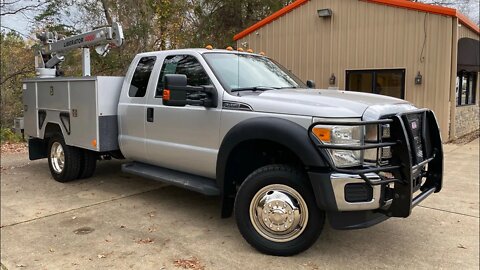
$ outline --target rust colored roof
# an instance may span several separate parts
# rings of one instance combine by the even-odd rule
[[[454,9],[436,5],[433,5],[416,2],[412,2],[407,0],[359,0],[367,2],[379,4],[425,12],[440,15],[455,17],[459,19],[460,23],[472,30],[478,34],[480,34],[480,29],[478,25],[477,25],[463,14]],[[297,0],[262,20],[251,26],[234,36],[235,41],[240,39],[275,20],[284,15],[308,2],[309,0]]]

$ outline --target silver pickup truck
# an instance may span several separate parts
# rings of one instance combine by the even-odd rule
[[[314,81],[303,82],[285,68],[266,56],[229,50],[188,49],[143,53],[136,56],[124,77],[37,78],[24,81],[25,132],[29,137],[29,155],[31,160],[47,158],[52,177],[60,183],[93,176],[97,160],[111,157],[128,160],[122,167],[124,172],[168,183],[207,195],[220,197],[222,218],[234,214],[241,234],[254,247],[264,253],[285,256],[296,254],[309,248],[319,237],[327,215],[331,226],[336,229],[355,229],[369,227],[392,217],[408,217],[413,207],[442,188],[443,161],[442,142],[434,113],[426,109],[418,109],[406,101],[384,96],[355,92],[314,89]]]

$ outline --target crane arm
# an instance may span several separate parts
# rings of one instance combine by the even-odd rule
[[[89,32],[74,36],[63,39],[52,43],[48,43],[46,53],[63,53],[73,49],[110,44],[120,47],[123,43],[124,39],[122,27],[117,23],[113,23],[112,26],[100,28]]]

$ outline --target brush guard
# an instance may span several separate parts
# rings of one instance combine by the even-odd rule
[[[397,114],[373,121],[348,122],[332,121],[319,121],[312,124],[308,129],[309,137],[334,172],[359,175],[369,186],[384,185],[382,208],[376,210],[390,217],[408,217],[412,209],[430,195],[439,192],[442,187],[443,163],[443,151],[439,127],[434,113],[430,110],[422,109]],[[360,145],[332,145],[322,143],[313,133],[313,128],[318,125],[349,126],[363,126],[372,125],[377,127],[377,141],[365,141]],[[380,150],[385,147],[391,147],[392,157],[387,160],[377,159],[376,165],[368,165],[364,163],[362,166],[349,168],[338,168],[334,163],[327,149],[333,149],[359,151],[374,149]],[[389,138],[383,138],[383,128],[386,124],[390,126],[390,134]],[[378,173],[380,180],[371,180],[365,175],[369,173]]]

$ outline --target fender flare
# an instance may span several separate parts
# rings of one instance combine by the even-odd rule
[[[217,161],[216,172],[217,184],[220,189],[222,196],[222,216],[229,216],[227,209],[232,202],[228,202],[228,198],[232,196],[228,190],[230,188],[225,185],[226,170],[229,158],[236,146],[243,142],[251,140],[265,140],[277,143],[287,148],[293,153],[297,155],[305,166],[312,167],[323,167],[328,166],[317,149],[314,146],[309,137],[307,128],[303,127],[298,124],[288,120],[274,117],[258,117],[248,119],[237,124],[225,135],[220,147]]]

